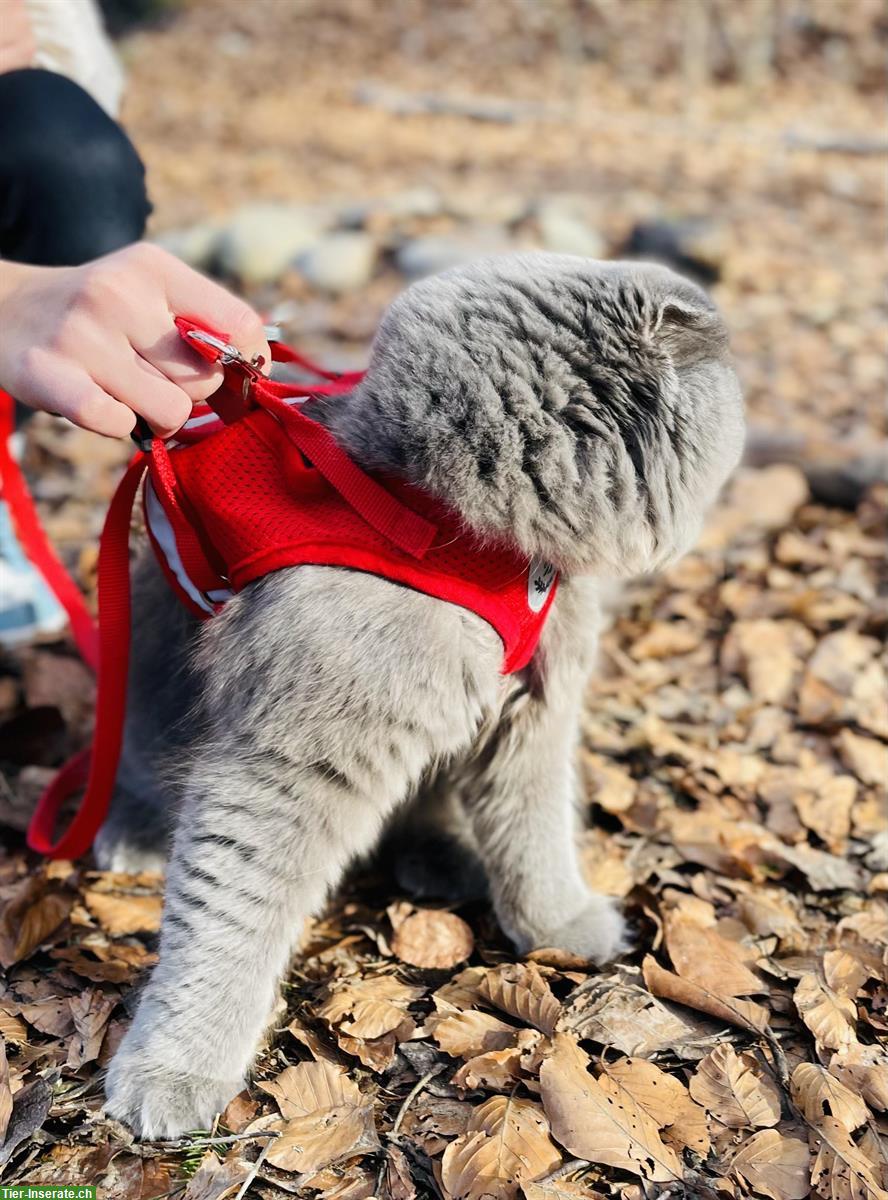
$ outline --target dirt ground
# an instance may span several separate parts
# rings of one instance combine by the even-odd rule
[[[157,26],[128,33],[119,44],[130,76],[124,120],[147,164],[157,236],[228,215],[257,200],[306,202],[324,209],[378,202],[364,222],[381,247],[371,280],[337,297],[314,292],[295,272],[247,293],[266,310],[282,310],[288,338],[335,361],[361,359],[384,304],[405,284],[397,253],[410,240],[431,235],[505,238],[511,247],[538,243],[533,207],[554,194],[578,198],[607,255],[618,255],[639,222],[695,222],[689,244],[730,324],[756,451],[729,487],[695,552],[661,578],[633,583],[607,631],[586,714],[580,764],[587,821],[580,848],[593,886],[626,901],[637,945],[603,972],[552,950],[516,961],[485,904],[414,908],[381,866],[354,876],[307,932],[251,1083],[213,1126],[170,1145],[142,1143],[101,1114],[102,1074],[129,1021],[140,975],[155,959],[163,880],[95,872],[89,862],[41,864],[22,849],[27,814],[55,766],[89,739],[93,682],[67,642],[39,645],[0,657],[0,817],[7,833],[0,863],[0,1026],[7,1064],[0,1069],[0,1156],[4,1182],[96,1182],[108,1200],[218,1200],[243,1196],[476,1200],[669,1197],[888,1198],[888,859],[885,546],[887,485],[865,481],[885,434],[885,172],[884,19],[870,2],[784,5],[800,17],[770,48],[776,67],[761,69],[753,21],[725,15],[704,78],[687,53],[695,1],[496,2],[195,0]],[[26,460],[49,532],[86,590],[94,594],[95,540],[126,449],[40,419],[32,423]],[[432,212],[393,217],[385,201],[422,188],[442,198]]]

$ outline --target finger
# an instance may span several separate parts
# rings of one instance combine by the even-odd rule
[[[136,418],[134,413],[99,386],[85,371],[73,369],[70,363],[62,363],[46,358],[41,361],[39,372],[28,387],[17,392],[17,398],[29,406],[64,417],[81,427],[109,437],[125,437],[133,430]]]
[[[191,414],[192,402],[189,396],[160,372],[157,368],[127,347],[127,353],[119,356],[105,366],[104,374],[96,374],[96,383],[121,403],[145,419],[158,436],[166,437],[178,430]]]
[[[164,255],[163,271],[166,284],[168,302],[173,313],[206,325],[227,338],[248,360],[260,355],[267,365],[270,360],[270,351],[260,317],[250,306],[219,285],[199,274],[171,255]]]
[[[184,392],[192,403],[204,400],[218,390],[224,380],[224,368],[219,364],[209,363],[193,351],[185,342],[171,321],[170,330],[150,345],[140,345],[134,338],[133,347],[144,361]]]

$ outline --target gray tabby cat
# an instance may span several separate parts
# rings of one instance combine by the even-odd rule
[[[500,638],[478,615],[379,578],[342,568],[304,566],[268,576],[228,603],[222,615],[201,626],[179,608],[149,557],[138,566],[133,670],[128,731],[115,805],[98,841],[98,860],[112,870],[159,866],[174,825],[158,963],[107,1075],[107,1110],[147,1136],[171,1136],[205,1125],[241,1087],[305,918],[318,911],[350,861],[372,849],[397,810],[407,810],[417,846],[436,829],[453,830],[483,863],[496,915],[518,952],[554,945],[602,962],[623,948],[624,922],[610,900],[587,889],[575,855],[574,756],[584,686],[594,658],[600,580],[657,570],[692,544],[703,512],[739,458],[743,436],[742,403],[722,321],[704,292],[664,268],[545,255],[491,259],[414,285],[391,306],[376,338],[368,377],[350,395],[309,405],[363,467],[399,470],[455,508],[469,525],[556,565],[563,579],[535,658],[519,676],[502,677]]]

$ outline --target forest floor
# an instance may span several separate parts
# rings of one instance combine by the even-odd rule
[[[580,755],[588,826],[579,846],[592,885],[625,901],[637,942],[620,962],[602,971],[553,950],[517,960],[483,902],[454,909],[410,905],[381,865],[355,874],[307,930],[250,1084],[214,1125],[173,1144],[141,1143],[101,1113],[103,1072],[131,1017],[139,979],[156,957],[163,879],[98,873],[88,863],[40,863],[22,847],[27,816],[54,767],[89,739],[94,684],[67,641],[35,645],[0,657],[0,817],[7,834],[0,864],[0,1035],[0,1163],[4,1182],[98,1183],[102,1200],[218,1200],[240,1196],[478,1200],[676,1197],[888,1198],[888,862],[885,549],[888,484],[860,485],[854,462],[883,444],[885,379],[883,290],[884,156],[854,151],[885,130],[881,98],[802,73],[755,96],[726,83],[685,100],[672,78],[632,80],[552,50],[501,65],[515,32],[490,20],[440,32],[459,53],[443,54],[434,22],[420,22],[410,43],[392,11],[359,21],[360,5],[214,0],[122,43],[131,79],[124,117],[147,163],[158,235],[226,219],[255,201],[297,202],[347,219],[374,241],[374,268],[364,283],[330,296],[293,269],[245,292],[281,319],[288,339],[335,363],[360,361],[384,306],[405,283],[403,248],[431,238],[500,249],[551,243],[540,205],[556,194],[609,255],[619,254],[638,221],[692,222],[689,245],[731,327],[759,457],[732,480],[693,553],[661,577],[632,584],[603,639],[600,668],[590,687]],[[26,462],[49,532],[88,593],[94,594],[96,536],[127,449],[39,417],[29,425]],[[466,96],[485,97],[481,113],[468,114]]]

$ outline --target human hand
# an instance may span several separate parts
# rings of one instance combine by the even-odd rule
[[[158,247],[141,242],[79,267],[50,268],[0,262],[0,385],[29,407],[63,415],[79,426],[109,436],[127,436],[141,415],[160,437],[173,433],[187,420],[193,404],[210,396],[222,382],[223,367],[205,361],[182,341],[173,319],[183,315],[221,334],[248,358],[260,353],[268,363],[270,355],[260,318],[247,304]]]
[[[36,52],[36,46],[26,6],[25,0],[0,0],[0,74],[31,66]]]

